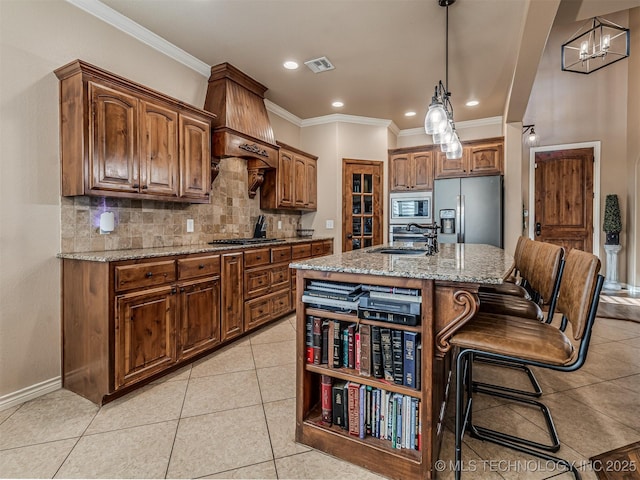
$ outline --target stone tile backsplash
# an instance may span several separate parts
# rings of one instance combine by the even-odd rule
[[[202,244],[215,239],[235,237],[251,237],[258,215],[263,214],[267,217],[267,236],[277,238],[295,237],[301,215],[296,212],[287,213],[260,211],[259,191],[254,199],[249,199],[246,160],[230,158],[220,161],[220,174],[213,184],[211,204],[189,204],[183,203],[81,196],[61,198],[61,249],[62,253]],[[109,234],[99,234],[99,216],[105,211],[113,211],[115,215],[115,230]],[[186,233],[187,219],[194,219],[194,233]],[[282,221],[282,229],[277,229],[277,221]]]

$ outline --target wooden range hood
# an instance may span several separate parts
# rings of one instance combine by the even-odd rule
[[[277,167],[278,153],[279,148],[276,144],[274,135],[264,103],[264,94],[267,88],[228,63],[223,63],[212,67],[207,90],[204,109],[217,115],[213,123],[212,181],[219,172],[219,159],[233,157],[246,159],[249,179],[249,197],[254,198],[257,190],[263,182],[265,170]]]

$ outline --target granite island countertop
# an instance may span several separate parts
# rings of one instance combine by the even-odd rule
[[[291,268],[320,271],[412,278],[491,284],[500,284],[511,269],[513,257],[502,249],[490,245],[476,244],[439,244],[439,252],[430,256],[424,254],[416,255],[375,253],[382,248],[416,248],[425,247],[424,243],[408,243],[395,242],[382,246],[377,246],[321,257],[296,261],[290,264]]]
[[[182,246],[158,247],[135,249],[128,249],[100,251],[58,253],[56,258],[100,262],[110,262],[148,258],[164,257],[166,256],[216,252],[234,250],[234,251],[265,247],[302,243],[325,240],[329,240],[335,238],[330,236],[316,236],[303,238],[295,237],[290,238],[274,239],[274,241],[248,244],[199,244]]]

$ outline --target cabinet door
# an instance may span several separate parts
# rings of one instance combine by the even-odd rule
[[[306,189],[307,187],[305,178],[306,174],[306,162],[304,157],[298,155],[294,155],[294,207],[299,208],[304,208],[308,202],[307,198]]]
[[[180,197],[203,201],[208,201],[211,188],[210,174],[211,164],[211,131],[210,124],[194,117],[180,114],[180,134],[179,138],[180,150],[180,174],[181,178]]]
[[[317,210],[317,161],[313,159],[307,159],[305,168],[306,190],[306,208],[312,210]]]
[[[145,101],[140,101],[141,117],[140,123],[142,130],[141,139],[142,147],[140,155],[141,194],[164,195],[178,197],[178,177],[179,161],[177,140],[178,136],[178,114],[173,110]]]
[[[87,171],[89,189],[122,192],[137,192],[139,188],[139,163],[138,120],[138,102],[135,97],[124,92],[105,87],[89,82],[89,93],[91,100],[91,113],[89,121],[89,165]]]
[[[279,165],[279,170],[276,175],[280,176],[276,186],[278,190],[278,207],[294,207],[294,182],[295,178],[294,171],[294,160],[293,155],[289,152],[284,150],[280,150]]]
[[[176,359],[175,324],[175,288],[169,286],[160,288],[144,290],[123,295],[116,297],[116,308],[115,365],[115,389],[141,380],[161,371],[175,363]]]
[[[502,144],[495,143],[493,144],[479,145],[467,147],[469,162],[469,175],[498,175],[503,173],[503,148]]]
[[[220,278],[216,278],[197,282],[187,283],[179,285],[180,299],[180,337],[179,360],[191,357],[220,343]]]
[[[446,153],[439,151],[436,152],[435,179],[444,178],[453,178],[466,176],[468,168],[467,166],[468,150],[469,149],[463,148],[463,154],[461,158],[457,159],[446,159]]]
[[[411,164],[412,182],[411,186],[412,190],[420,191],[431,190],[433,189],[433,174],[434,176],[433,152],[421,152],[419,153],[415,153],[411,155]]]
[[[227,340],[243,333],[243,255],[241,252],[222,255],[221,282],[221,323],[222,327],[221,336],[222,341]]]
[[[391,157],[390,162],[390,191],[405,191],[410,189],[411,182],[410,165],[410,159],[408,154],[399,154]]]

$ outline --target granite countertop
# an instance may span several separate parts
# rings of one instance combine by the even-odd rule
[[[275,239],[271,242],[266,242],[247,244],[202,244],[183,246],[161,247],[134,249],[113,250],[107,251],[97,251],[72,253],[58,253],[56,258],[102,262],[108,262],[160,257],[175,255],[181,255],[224,251],[231,250],[242,250],[263,247],[303,243],[312,241],[334,239],[329,236],[325,237],[300,238],[296,237],[280,239]]]
[[[501,283],[513,264],[513,257],[502,249],[490,245],[472,244],[439,244],[439,252],[431,256],[423,254],[418,255],[374,253],[383,247],[404,248],[420,248],[426,244],[395,242],[384,246],[380,245],[359,250],[310,259],[299,260],[290,264],[291,268],[329,272],[334,272],[441,280],[446,281],[497,284]]]

